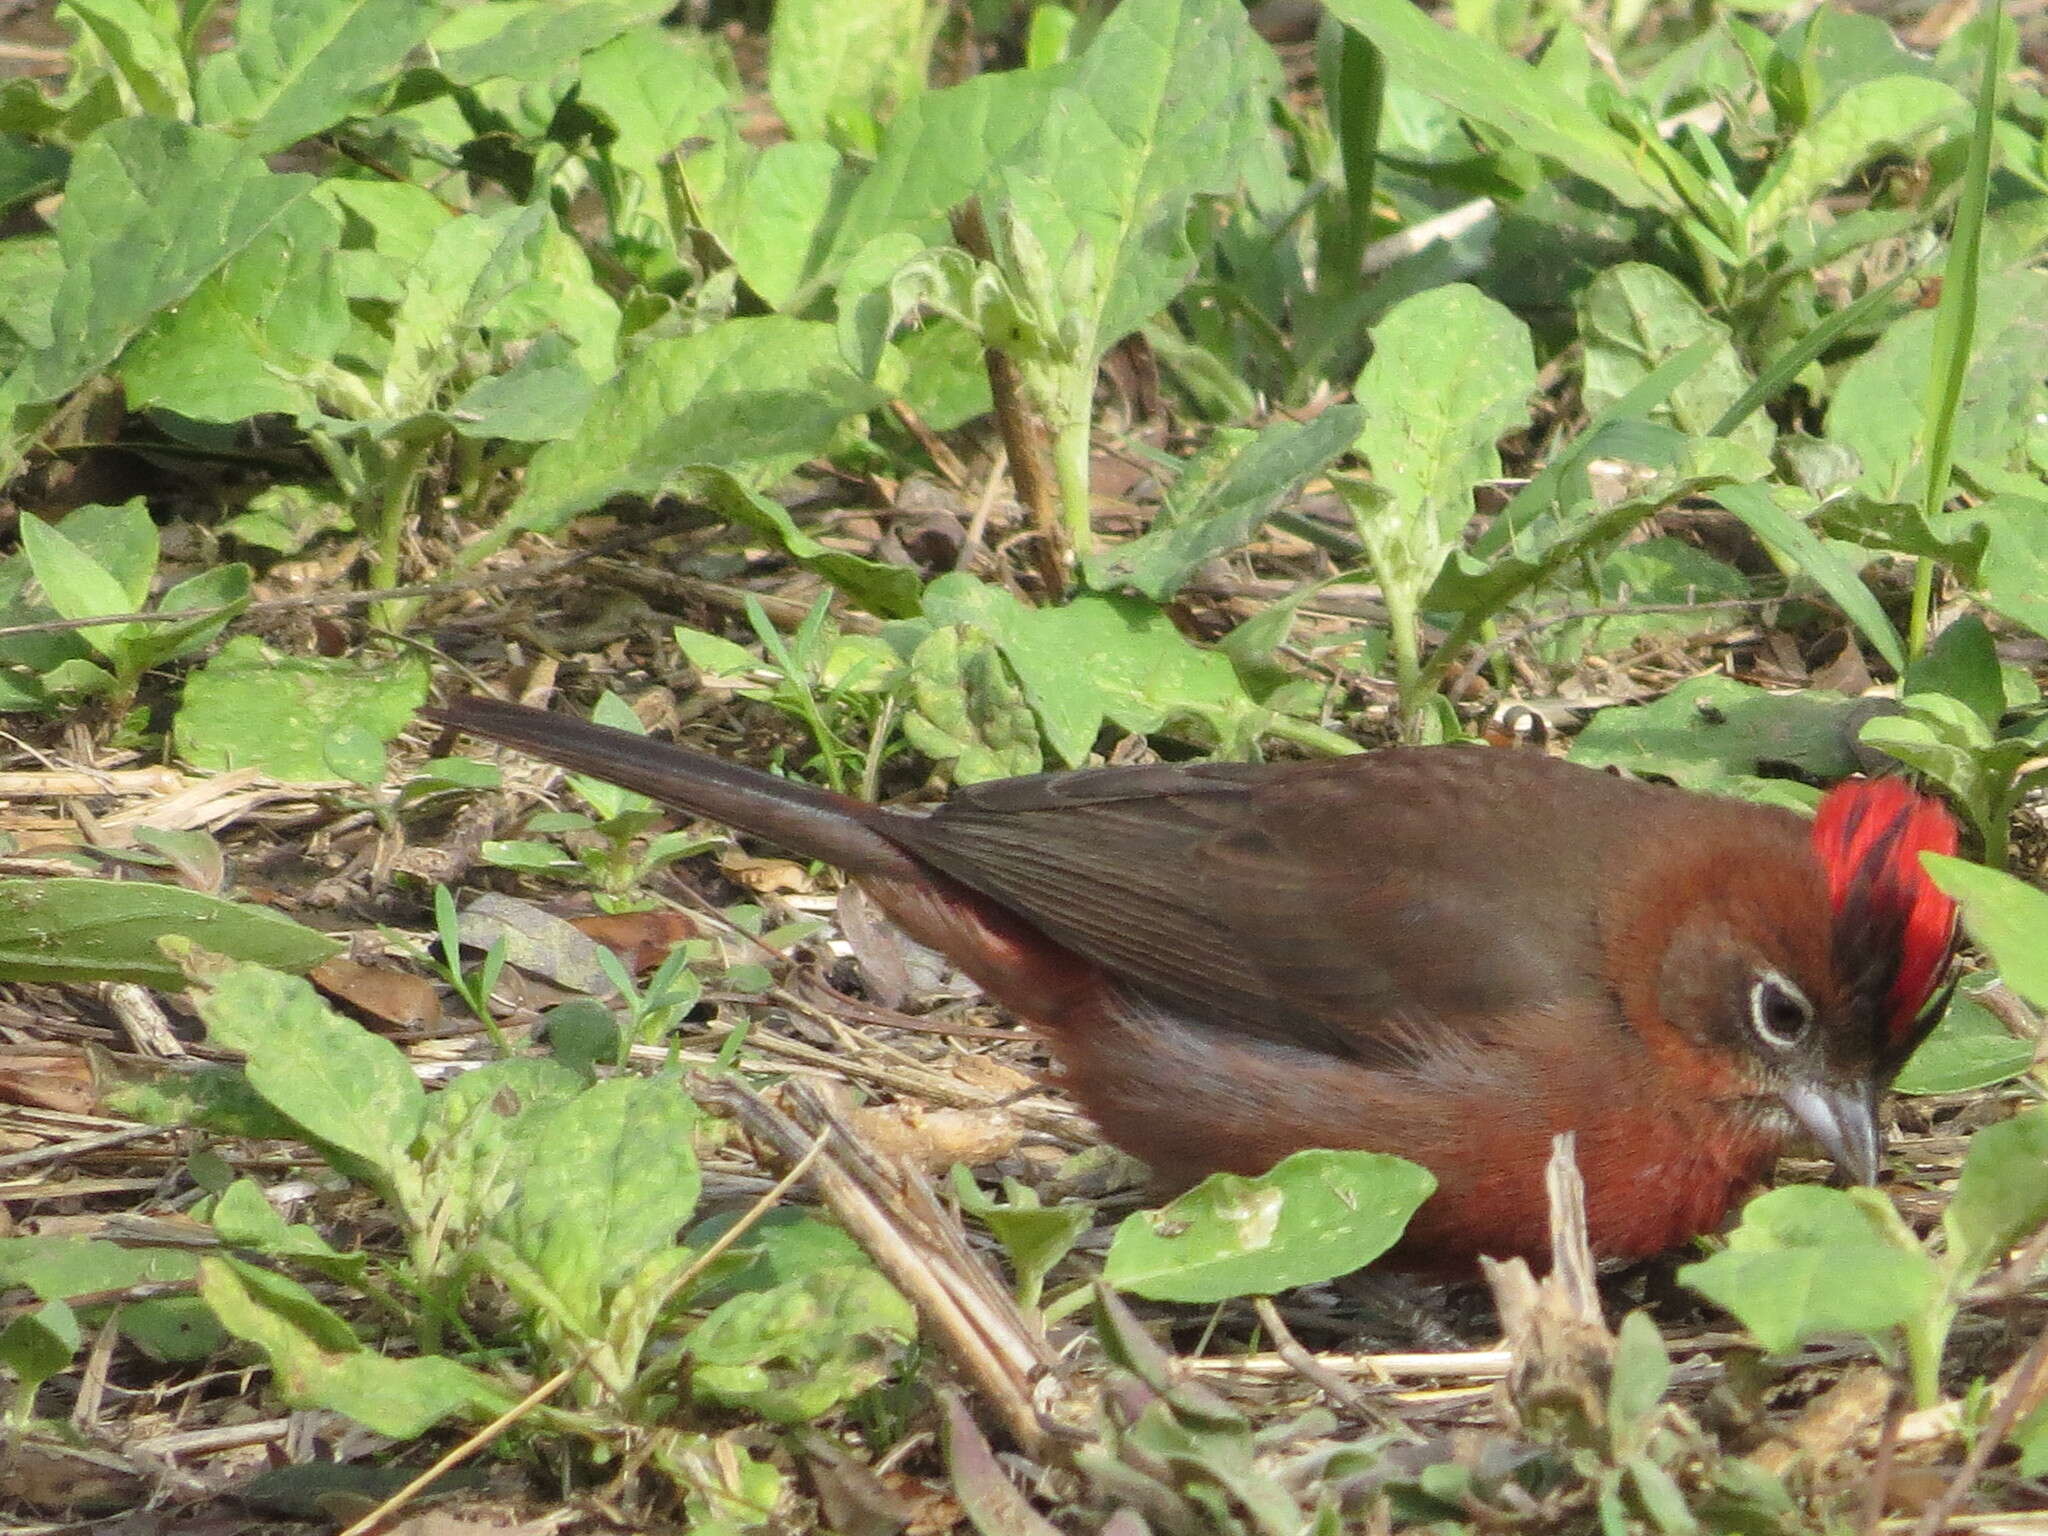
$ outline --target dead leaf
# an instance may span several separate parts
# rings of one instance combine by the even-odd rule
[[[99,1101],[89,1059],[81,1048],[52,1044],[31,1045],[0,1045],[0,1101],[67,1113],[92,1114]]]
[[[722,871],[736,883],[749,890],[761,894],[784,892],[801,893],[816,889],[806,866],[784,859],[749,855],[736,847],[727,846],[718,856],[718,863]]]
[[[957,1162],[975,1167],[999,1160],[1014,1151],[1023,1137],[1023,1127],[1008,1113],[995,1109],[962,1110],[908,1103],[859,1108],[849,1115],[863,1140],[878,1151],[932,1173],[943,1172]]]
[[[572,925],[588,937],[615,953],[636,977],[656,969],[676,945],[698,934],[697,922],[684,913],[669,911],[649,911],[636,913],[596,914],[571,919]]]
[[[307,975],[323,992],[391,1028],[405,1030],[430,1028],[439,1023],[444,1015],[435,986],[421,976],[396,969],[366,965],[344,957],[335,957],[313,968]]]

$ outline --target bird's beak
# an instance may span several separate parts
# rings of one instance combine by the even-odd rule
[[[1781,1099],[1795,1118],[1829,1156],[1847,1183],[1867,1185],[1875,1182],[1878,1171],[1880,1145],[1874,1091],[1867,1085],[1845,1088],[1825,1085],[1797,1084],[1785,1090]]]

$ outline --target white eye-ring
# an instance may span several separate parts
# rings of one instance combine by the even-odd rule
[[[1800,1042],[1813,1021],[1813,1008],[1803,992],[1786,977],[1775,971],[1765,971],[1758,974],[1749,991],[1749,1009],[1752,1026],[1759,1038],[1772,1046],[1789,1049]]]

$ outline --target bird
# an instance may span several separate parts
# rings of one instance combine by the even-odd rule
[[[1046,1041],[1063,1085],[1110,1140],[1178,1189],[1216,1172],[1256,1175],[1305,1148],[1357,1149],[1397,1155],[1428,1168],[1437,1184],[1382,1264],[1422,1276],[1467,1273],[1478,1256],[1547,1258],[1550,1232],[1542,1174],[1556,1134],[1574,1132],[1594,1254],[1605,1261],[1648,1258],[1715,1229],[1803,1133],[1850,1182],[1873,1183],[1880,1170],[1879,1096],[1933,1023],[1955,947],[1955,907],[1921,868],[1920,852],[1954,853],[1958,826],[1943,804],[1897,778],[1848,779],[1825,794],[1817,816],[1603,772],[1538,752],[1455,745],[1392,747],[1317,761],[1164,763],[1081,768],[963,785],[929,810],[883,806],[561,713],[470,695],[425,713],[444,725],[626,788],[842,870],[911,938],[944,955]]]

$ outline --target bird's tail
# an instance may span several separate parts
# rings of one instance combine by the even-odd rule
[[[647,795],[669,806],[762,837],[799,856],[820,860],[855,875],[929,878],[922,866],[886,834],[886,826],[898,815],[868,803],[576,717],[470,695],[421,714],[454,729],[514,747],[555,764]]]

